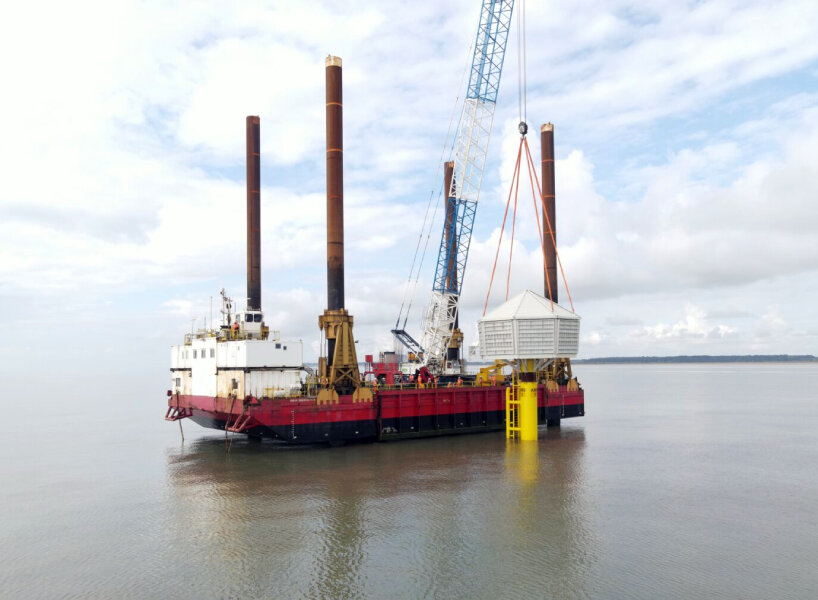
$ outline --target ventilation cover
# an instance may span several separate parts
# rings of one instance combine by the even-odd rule
[[[549,358],[575,358],[578,352],[580,316],[527,289],[492,311],[478,321],[480,357],[484,360],[544,359]]]

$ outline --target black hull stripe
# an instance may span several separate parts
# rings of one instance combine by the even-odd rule
[[[485,432],[502,430],[505,426],[505,410],[444,415],[422,416],[383,419],[379,428],[377,420],[369,420],[338,422],[324,422],[285,426],[257,426],[242,433],[250,436],[271,438],[295,444],[307,444],[355,441],[376,441]],[[564,406],[538,407],[538,420],[541,425],[556,422],[563,418],[584,416],[584,404],[573,404]],[[199,413],[190,418],[202,427],[224,430],[225,422]]]

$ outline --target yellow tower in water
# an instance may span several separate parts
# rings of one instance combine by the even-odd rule
[[[538,437],[538,378],[534,360],[529,359],[520,361],[516,364],[511,383],[506,391],[506,437],[512,439],[519,439],[525,441],[536,441]]]
[[[527,441],[536,441],[538,437],[539,381],[547,379],[553,365],[576,356],[578,349],[580,317],[571,311],[527,289],[484,316],[478,323],[480,354],[483,359],[491,359],[503,361],[513,369],[512,382],[507,390],[506,423],[507,437]],[[547,392],[543,389],[544,400]]]

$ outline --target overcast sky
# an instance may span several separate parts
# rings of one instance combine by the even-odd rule
[[[159,372],[168,367],[168,347],[208,316],[222,286],[237,299],[245,297],[244,116],[261,116],[263,303],[269,325],[305,342],[305,360],[315,360],[319,334],[316,319],[325,306],[324,57],[331,52],[344,60],[346,295],[361,355],[389,347],[429,197],[439,189],[441,155],[479,13],[478,0],[439,2],[106,2],[14,3],[0,20],[0,163],[3,175],[0,187],[0,361],[8,368],[94,368]],[[806,1],[588,1],[527,3],[527,115],[533,131],[548,120],[555,124],[558,234],[565,272],[582,325],[581,356],[818,352],[818,2]],[[517,19],[512,29],[464,287],[461,322],[470,343],[484,302],[518,140]],[[510,288],[542,290],[541,252],[530,208],[520,213]],[[439,210],[407,328],[417,335],[429,294],[441,225]],[[496,287],[490,306],[502,302],[505,290]],[[536,161],[539,157],[538,135],[531,136]]]

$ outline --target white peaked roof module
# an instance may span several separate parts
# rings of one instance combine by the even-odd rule
[[[575,358],[578,351],[580,317],[566,308],[551,303],[548,299],[529,290],[525,290],[490,312],[478,321],[480,354],[483,359],[497,360],[556,358]]]

